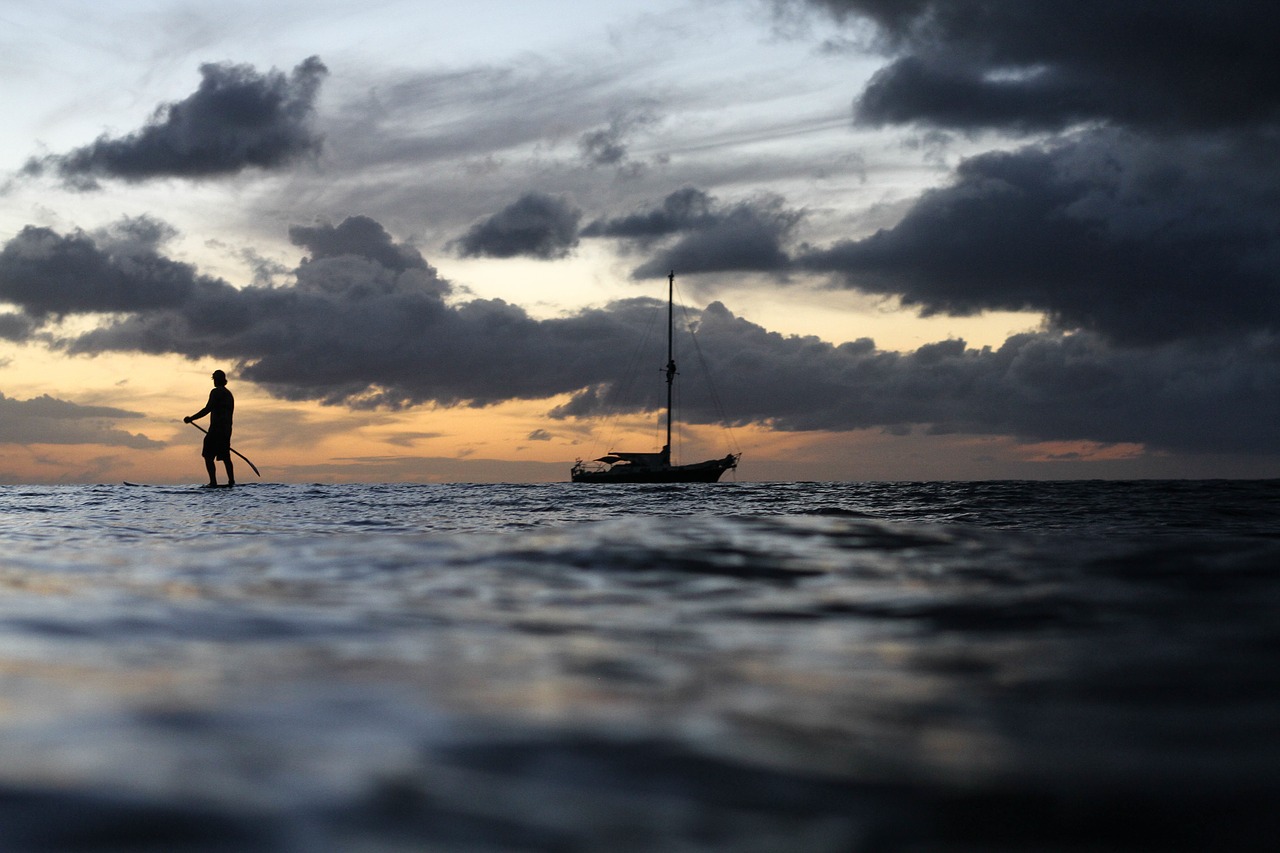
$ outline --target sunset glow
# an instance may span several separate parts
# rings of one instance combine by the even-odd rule
[[[722,414],[693,391],[692,350],[681,356],[683,439],[691,456],[742,450],[741,480],[1280,476],[1277,173],[1271,153],[1280,101],[1250,14],[1218,15],[1205,3],[1167,23],[1176,51],[1127,46],[1140,60],[1117,66],[1084,44],[1133,23],[1120,6],[1093,22],[1045,5],[1043,31],[1000,3],[981,32],[960,26],[964,3],[883,4],[849,0],[479,3],[428,9],[411,2],[198,4],[140,0],[102,5],[4,3],[0,210],[0,483],[185,481],[202,477],[199,435],[181,421],[204,403],[211,368],[226,369],[237,401],[234,444],[276,482],[540,482],[566,479],[570,464],[621,444],[656,451],[658,409],[617,396],[629,361],[656,385],[665,354],[639,355],[645,312],[663,299],[669,269],[716,383]],[[1231,87],[1236,99],[1203,98],[1203,90]],[[1231,69],[1214,59],[1220,45],[1230,46]],[[1017,35],[1052,30],[1059,44]]]

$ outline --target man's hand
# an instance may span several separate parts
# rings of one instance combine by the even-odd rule
[[[183,422],[188,424],[191,423],[192,419],[191,417],[187,416],[183,418]]]

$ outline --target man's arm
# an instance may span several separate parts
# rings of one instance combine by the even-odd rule
[[[202,417],[210,413],[214,404],[214,394],[211,390],[209,399],[207,402],[205,407],[195,414],[184,418],[184,423],[189,423]]]

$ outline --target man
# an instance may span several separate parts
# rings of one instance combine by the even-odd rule
[[[209,428],[204,439],[202,453],[208,473],[211,487],[218,486],[214,460],[222,460],[226,470],[229,486],[235,486],[234,472],[230,447],[234,406],[234,397],[228,388],[226,374],[221,370],[215,370],[211,376],[215,387],[210,392],[206,406],[195,414],[184,418],[184,423],[190,423],[206,415],[210,415]]]

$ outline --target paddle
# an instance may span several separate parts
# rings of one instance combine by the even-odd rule
[[[257,476],[261,479],[261,475],[254,463],[233,448],[230,448],[230,451],[239,457],[249,465],[254,471]],[[202,432],[207,435],[209,432],[192,421],[188,421],[188,423]]]

